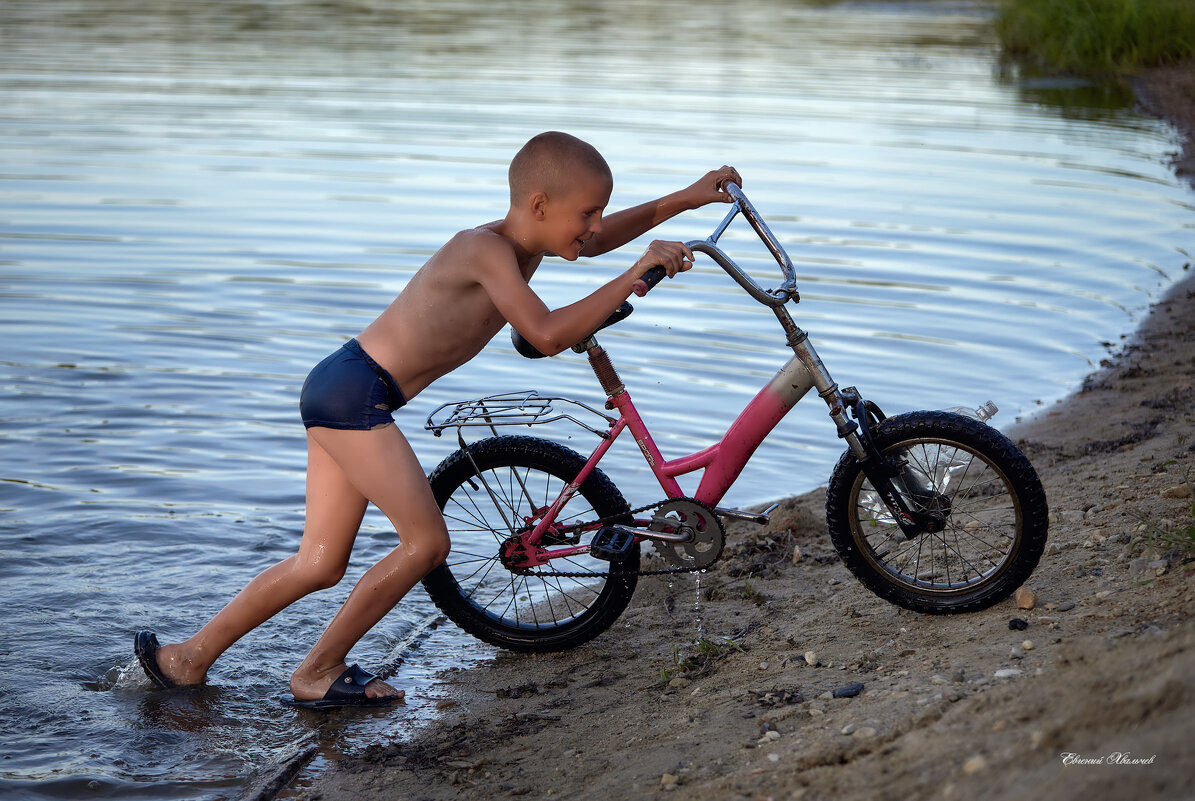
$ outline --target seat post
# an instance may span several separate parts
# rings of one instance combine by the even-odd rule
[[[603,389],[610,399],[625,392],[625,388],[614,367],[608,355],[598,343],[596,337],[592,336],[574,348],[585,350],[590,365]]]

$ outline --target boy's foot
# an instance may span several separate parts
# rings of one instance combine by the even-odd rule
[[[164,674],[157,662],[157,654],[161,647],[154,632],[143,630],[136,633],[134,643],[134,649],[140,664],[147,676],[155,686],[161,689],[171,689],[179,686]]]
[[[146,630],[136,632],[134,643],[134,649],[140,664],[149,679],[158,689],[169,689],[186,686],[194,686],[202,683],[202,676],[196,681],[181,675],[171,659],[164,652],[176,646],[162,646],[153,632]]]
[[[291,696],[283,696],[281,702],[288,706],[316,710],[327,710],[345,707],[371,707],[384,706],[403,700],[405,693],[392,687],[354,664],[343,671],[330,685],[322,697],[313,699],[302,699]],[[298,682],[292,679],[292,690]]]

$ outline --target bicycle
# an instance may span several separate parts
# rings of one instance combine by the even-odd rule
[[[669,460],[663,457],[595,333],[572,348],[586,355],[607,398],[604,412],[575,400],[529,392],[498,395],[441,405],[429,415],[425,427],[437,436],[454,427],[460,447],[429,474],[432,490],[449,526],[453,551],[422,583],[446,617],[480,640],[511,650],[529,652],[565,650],[586,642],[609,628],[628,605],[640,575],[707,570],[719,559],[725,542],[724,517],[766,523],[775,505],[760,514],[717,506],[762,441],[796,403],[816,388],[847,448],[833,469],[825,502],[832,543],[850,571],[878,597],[922,613],[956,613],[982,610],[1007,597],[1032,574],[1044,550],[1048,527],[1048,503],[1034,467],[1008,438],[984,422],[994,405],[968,415],[954,411],[917,411],[889,417],[852,387],[839,388],[786,307],[799,301],[794,268],[786,252],[738,185],[729,184],[733,206],[709,238],[686,243],[715,262],[753,298],[774,311],[794,355],[744,408],[719,441],[700,451]],[[615,440],[629,429],[666,499],[632,510],[612,479],[597,467]],[[719,247],[718,239],[741,213],[779,265],[784,280],[778,288],[764,290]],[[523,435],[499,435],[497,427],[537,425],[568,420],[599,437],[588,458],[554,441]],[[649,541],[666,567],[642,570],[641,545]],[[684,496],[676,478],[703,470],[695,495]],[[486,426],[491,437],[467,445],[463,429]],[[513,331],[516,350],[531,358],[544,356]],[[623,320],[633,309],[625,302],[597,331]],[[663,277],[662,267],[645,275],[646,291]]]

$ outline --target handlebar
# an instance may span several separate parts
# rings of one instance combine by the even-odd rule
[[[640,297],[644,296],[662,280],[667,274],[666,268],[661,265],[657,265],[649,269],[641,278],[637,280],[633,286],[633,290],[636,295]]]
[[[692,251],[704,253],[710,257],[720,266],[756,300],[770,307],[777,308],[792,300],[799,301],[794,268],[787,254],[758,212],[745,195],[739,186],[733,182],[728,182],[723,186],[733,200],[732,208],[711,235],[706,240],[695,240],[685,243]],[[738,266],[728,255],[717,246],[717,241],[733,220],[741,212],[777,262],[784,276],[783,284],[774,289],[764,289]],[[661,265],[648,270],[634,285],[634,293],[641,298],[665,277],[667,271]]]
[[[695,240],[685,243],[691,250],[707,254],[734,279],[748,294],[761,303],[773,308],[782,306],[791,299],[799,301],[794,268],[787,254],[758,212],[746,197],[741,188],[733,182],[726,182],[725,189],[734,201],[732,208],[710,237],[704,240]],[[717,241],[733,220],[741,212],[775,259],[785,277],[783,283],[775,289],[763,289],[734,262],[730,257],[717,246]]]

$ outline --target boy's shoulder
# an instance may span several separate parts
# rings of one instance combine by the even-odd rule
[[[498,251],[514,252],[514,243],[496,230],[496,223],[490,223],[459,231],[450,238],[444,247],[456,250]]]
[[[519,268],[519,260],[515,242],[495,229],[498,223],[490,223],[473,228],[462,230],[453,235],[437,254],[437,261],[449,261],[455,264],[475,270],[479,267],[493,267],[501,269]]]

